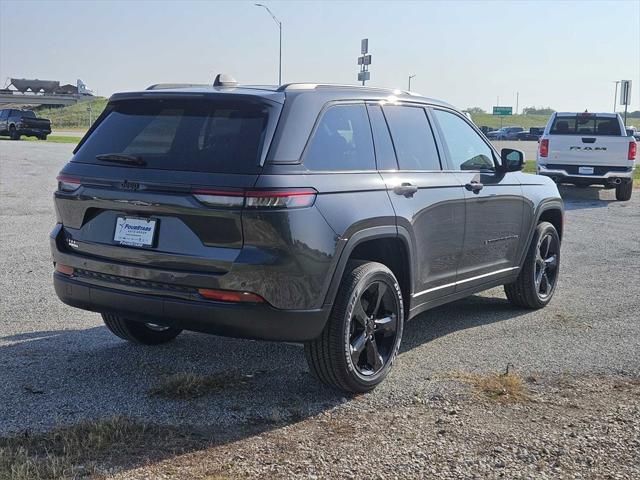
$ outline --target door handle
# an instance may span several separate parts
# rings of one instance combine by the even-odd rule
[[[407,198],[412,197],[418,191],[418,187],[413,185],[409,183],[402,183],[402,184],[394,187],[393,190],[395,194],[404,196]]]
[[[484,186],[482,183],[475,181],[471,181],[471,182],[466,184],[465,187],[467,190],[477,194],[478,193],[482,190]]]

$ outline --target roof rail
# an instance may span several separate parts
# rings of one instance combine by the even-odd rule
[[[379,91],[390,92],[396,94],[404,94],[414,96],[422,96],[414,92],[397,89],[382,87],[371,87],[358,85],[348,84],[315,83],[290,83],[281,85],[277,90],[280,91],[286,91],[287,89],[306,90],[311,90],[319,88],[348,88],[374,90]]]
[[[199,84],[177,83],[160,83],[158,84],[153,84],[146,88],[146,90],[150,90],[173,89],[188,88],[197,87],[206,87],[210,85],[204,84]]]

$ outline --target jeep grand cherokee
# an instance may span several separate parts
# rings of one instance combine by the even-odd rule
[[[355,393],[371,390],[387,375],[400,346],[404,323],[427,309],[503,284],[509,301],[521,307],[541,308],[551,300],[558,280],[564,207],[555,184],[547,177],[522,174],[523,154],[506,148],[499,154],[467,118],[448,104],[406,92],[351,86],[294,84],[277,87],[243,87],[217,79],[213,86],[164,88],[161,84],[142,92],[115,94],[60,173],[55,199],[58,222],[51,235],[55,289],[63,303],[101,313],[107,327],[120,338],[143,344],[158,344],[174,339],[183,329],[246,338],[302,342],[311,371],[327,385]]]

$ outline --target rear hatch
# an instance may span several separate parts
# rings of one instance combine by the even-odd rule
[[[280,112],[281,103],[257,95],[223,94],[192,95],[164,92],[113,97],[105,111],[74,152],[74,157],[61,173],[56,199],[58,217],[63,226],[59,248],[89,256],[166,269],[223,273],[228,270],[243,244],[241,216],[242,206],[233,195],[225,196],[221,192],[240,192],[255,185]],[[205,201],[213,195],[220,208]]]
[[[629,167],[627,159],[629,144],[628,138],[624,135],[617,115],[581,113],[582,114],[556,115],[548,134],[549,145],[548,164],[583,166],[588,168],[584,170],[588,175],[591,167],[600,166],[612,166]]]

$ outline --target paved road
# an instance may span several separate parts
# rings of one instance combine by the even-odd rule
[[[57,173],[70,156],[73,145],[1,141],[0,146],[1,189],[0,277],[0,434],[25,429],[41,429],[86,418],[95,419],[122,413],[164,424],[224,426],[229,432],[240,431],[247,422],[295,411],[296,418],[305,418],[337,405],[387,408],[410,402],[417,392],[429,396],[445,387],[437,379],[454,371],[502,371],[509,362],[524,375],[595,374],[640,375],[640,240],[640,190],[630,202],[614,202],[612,192],[597,188],[563,189],[567,212],[561,279],[556,296],[548,308],[534,313],[510,307],[500,288],[425,313],[407,325],[401,353],[388,380],[373,393],[352,401],[322,388],[309,377],[301,348],[296,345],[237,340],[192,333],[182,335],[170,345],[155,347],[134,347],[109,334],[96,314],[73,309],[57,301],[52,288],[48,234],[55,221],[51,197]],[[225,394],[202,398],[186,404],[150,396],[147,390],[165,375],[179,372],[195,372],[218,376],[229,384]]]

